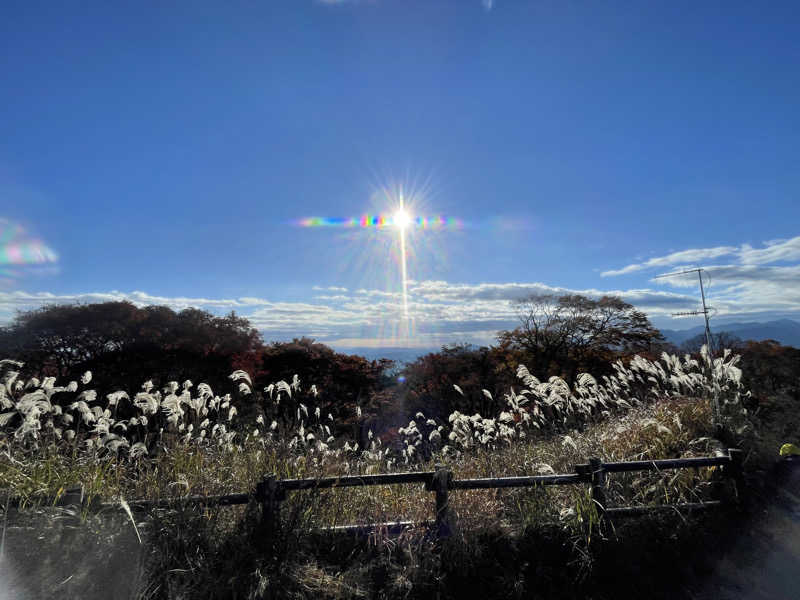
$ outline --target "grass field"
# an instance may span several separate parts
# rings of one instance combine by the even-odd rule
[[[454,535],[441,544],[418,529],[397,538],[377,534],[366,540],[338,539],[315,531],[329,525],[429,519],[433,514],[433,495],[418,484],[291,493],[283,505],[277,536],[267,541],[260,535],[257,506],[152,511],[149,515],[96,515],[86,507],[81,518],[46,506],[71,486],[83,484],[89,503],[248,491],[270,471],[283,478],[432,469],[435,462],[448,464],[457,478],[569,472],[592,455],[610,461],[695,456],[710,452],[715,395],[728,430],[746,445],[754,432],[734,356],[702,361],[665,356],[655,363],[637,357],[630,365],[617,364],[615,376],[599,382],[585,374],[573,390],[557,377],[542,383],[520,368],[520,391],[509,390],[504,411],[491,417],[455,413],[443,424],[418,413],[391,443],[371,434],[366,449],[340,435],[333,420],[315,409],[316,387],[280,381],[262,391],[252,391],[247,373],[232,373],[233,393],[217,396],[207,386],[171,383],[159,392],[146,383],[138,394],[112,394],[101,402],[91,391],[92,376],[59,388],[54,380],[19,382],[14,375],[17,364],[5,361],[0,466],[0,479],[22,510],[5,512],[10,564],[22,565],[41,594],[94,589],[121,548],[127,548],[130,594],[145,598],[204,597],[402,597],[459,596],[518,597],[580,594],[591,588],[603,596],[603,566],[625,548],[639,565],[697,547],[721,516],[704,517],[706,530],[676,516],[638,519],[636,527],[601,522],[586,485],[526,489],[451,491]],[[723,485],[712,468],[659,473],[618,474],[609,478],[610,505],[658,504],[699,501],[720,493]],[[261,408],[251,424],[239,421],[236,408],[254,399]],[[39,532],[38,549],[23,545],[24,532]],[[63,571],[53,564],[76,564],[71,580]]]

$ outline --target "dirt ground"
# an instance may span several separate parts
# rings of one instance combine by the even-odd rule
[[[763,509],[749,519],[727,550],[722,550],[722,556],[707,579],[695,590],[688,590],[688,597],[697,600],[795,600],[800,598],[800,460],[782,465],[778,485],[769,492]]]

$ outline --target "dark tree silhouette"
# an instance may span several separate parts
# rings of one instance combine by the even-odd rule
[[[711,341],[715,355],[721,352],[725,349],[729,349],[737,351],[743,348],[744,342],[737,336],[728,332],[723,331],[711,334]],[[682,342],[679,347],[680,352],[692,354],[699,353],[702,346],[707,343],[706,336],[702,333]]]
[[[64,378],[74,378],[87,369],[103,375],[96,381],[99,387],[136,391],[145,379],[153,379],[156,384],[172,380],[197,379],[222,386],[237,355],[252,351],[262,346],[261,336],[247,320],[232,313],[220,318],[205,311],[192,308],[176,312],[166,306],[151,306],[139,308],[129,302],[107,302],[87,305],[55,305],[17,314],[13,322],[0,330],[0,355],[13,357],[25,362],[25,372],[32,375],[54,375]]]
[[[294,413],[298,407],[297,403],[285,401],[276,407],[262,391],[267,385],[283,380],[290,383],[295,375],[299,377],[302,389],[307,390],[314,384],[318,394],[314,404],[320,408],[322,419],[326,419],[328,413],[333,415],[338,425],[348,429],[354,428],[358,440],[361,435],[360,425],[369,422],[375,423],[378,418],[377,414],[391,396],[381,392],[393,383],[388,374],[394,363],[385,359],[371,361],[359,356],[340,353],[313,339],[304,337],[288,342],[274,342],[258,350],[237,356],[234,362],[234,368],[245,370],[253,377],[255,397],[260,399],[265,413],[280,416],[287,412]],[[356,405],[362,409],[363,419],[356,418]]]
[[[440,352],[428,354],[407,365],[401,373],[405,380],[401,389],[402,406],[408,417],[420,411],[427,417],[445,419],[455,410],[468,414],[479,413],[485,415],[496,414],[504,405],[504,395],[511,385],[517,385],[518,381],[515,375],[516,363],[510,353],[500,348],[477,347],[467,344],[444,346]],[[455,391],[454,384],[460,387],[462,393]],[[484,388],[491,394],[491,399],[484,393]]]
[[[521,325],[512,331],[503,331],[498,334],[499,344],[510,349],[521,351],[526,365],[531,372],[540,377],[559,375],[572,382],[580,370],[598,373],[608,368],[608,364],[613,358],[629,356],[636,353],[650,353],[664,341],[660,332],[651,325],[645,314],[617,297],[605,296],[596,300],[580,295],[533,295],[516,302]]]
[[[743,373],[743,382],[746,388],[751,389],[756,396],[763,397],[784,393],[800,399],[800,349],[788,346],[784,346],[774,340],[743,342],[736,350],[742,357],[741,365]]]

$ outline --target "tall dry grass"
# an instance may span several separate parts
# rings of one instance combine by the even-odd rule
[[[365,449],[337,434],[336,423],[316,407],[317,387],[302,385],[297,377],[254,392],[248,375],[240,370],[231,375],[232,391],[220,397],[204,384],[172,382],[158,391],[147,381],[137,393],[118,392],[100,400],[90,387],[92,374],[59,387],[53,379],[18,381],[18,362],[1,361],[0,478],[8,494],[18,499],[23,509],[46,505],[76,483],[84,485],[89,502],[220,494],[250,490],[268,472],[284,478],[432,469],[435,462],[448,464],[457,478],[568,472],[591,456],[614,460],[705,455],[711,431],[712,400],[716,397],[731,428],[743,436],[750,431],[735,357],[728,354],[712,361],[705,353],[701,361],[664,355],[659,362],[636,358],[629,364],[615,363],[615,375],[599,381],[584,373],[573,390],[557,377],[542,383],[521,367],[519,387],[506,394],[507,409],[495,416],[452,414],[446,423],[415,414],[392,448],[371,434]],[[379,533],[366,540],[340,540],[318,532],[321,528],[342,524],[431,519],[434,495],[418,486],[390,486],[293,493],[284,502],[275,538],[265,541],[260,533],[258,507],[155,510],[136,524],[146,544],[140,593],[142,598],[205,597],[368,597],[380,590],[387,597],[418,597],[455,588],[454,577],[472,581],[474,573],[495,565],[487,580],[502,582],[512,596],[530,591],[530,574],[497,562],[503,553],[515,559],[537,536],[551,553],[532,552],[545,565],[554,557],[568,561],[574,582],[581,582],[594,560],[593,544],[615,534],[601,524],[585,485],[526,489],[451,492],[454,535],[442,545],[420,529],[394,539]],[[700,500],[709,497],[715,475],[712,471],[625,474],[610,478],[610,504],[645,504]],[[245,398],[262,407],[252,422],[241,422],[238,408]]]

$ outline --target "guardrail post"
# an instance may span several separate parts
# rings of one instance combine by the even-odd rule
[[[731,478],[735,482],[736,498],[737,502],[741,502],[743,496],[745,492],[745,485],[743,473],[743,460],[744,458],[742,449],[734,449],[732,448],[727,450],[730,458],[730,464],[723,469],[725,475]]]
[[[271,540],[274,536],[280,513],[280,502],[282,499],[279,488],[279,484],[275,474],[273,473],[267,475],[257,484],[255,498],[261,504],[262,512],[262,533]]]
[[[452,479],[452,471],[444,465],[436,464],[432,483],[433,491],[435,491],[436,507],[435,521],[437,534],[440,537],[448,537],[451,531],[450,527],[449,508],[449,497],[448,493],[450,482]]]
[[[592,498],[596,505],[598,513],[601,518],[604,516],[606,505],[606,497],[605,493],[606,475],[601,458],[590,458],[589,463],[592,489],[591,487]]]

